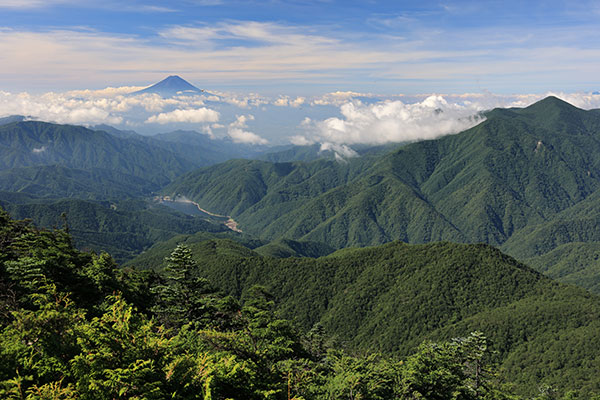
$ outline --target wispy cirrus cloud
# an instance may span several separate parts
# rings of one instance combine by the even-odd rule
[[[363,68],[385,58],[385,53],[357,48],[353,45],[321,36],[301,33],[301,29],[288,28],[269,23],[240,22],[221,25],[217,28],[205,28],[173,27],[159,33],[159,39],[142,38],[132,35],[117,35],[88,30],[51,30],[44,32],[25,31],[13,29],[0,30],[0,50],[4,82],[0,81],[0,85],[20,80],[36,87],[39,82],[47,85],[49,81],[66,82],[73,86],[87,86],[92,76],[96,82],[114,82],[115,78],[123,82],[155,81],[166,74],[164,60],[169,60],[169,71],[181,71],[189,79],[217,84],[224,82],[229,84],[279,80],[321,80],[332,75],[326,71],[340,70],[339,58],[345,58],[349,63],[343,68]],[[240,43],[230,43],[228,39],[233,39]]]
[[[199,81],[242,85],[281,82],[304,82],[333,84],[361,75],[377,75],[394,74],[399,64],[417,62],[421,59],[432,59],[451,56],[446,50],[427,50],[395,49],[388,46],[361,43],[344,37],[325,36],[305,27],[289,27],[270,22],[238,21],[206,26],[176,26],[160,30],[157,38],[142,38],[132,35],[117,35],[88,30],[52,30],[45,32],[35,32],[10,29],[0,31],[0,54],[9,54],[3,67],[8,73],[5,80],[29,79],[30,83],[71,80],[71,84],[81,85],[92,76],[105,82],[117,79],[137,83],[143,78],[152,82],[165,74],[163,60],[168,59],[170,71],[187,71],[186,77]]]
[[[151,12],[157,12],[161,13],[168,12],[176,12],[177,9],[154,4],[144,4],[144,2],[124,4],[113,0],[107,0],[101,3],[90,0],[0,0],[0,9],[22,10],[45,9],[57,6],[68,5],[72,7],[76,7],[100,9],[112,9],[120,11],[130,12],[134,11],[138,13],[142,12],[146,13]]]
[[[27,9],[47,7],[60,4],[73,3],[76,1],[74,0],[0,0],[0,8],[17,9]]]
[[[178,10],[174,8],[164,7],[165,6],[148,5],[144,5],[138,8],[137,7],[138,11],[149,12],[168,13],[177,12]]]
[[[132,84],[155,81],[174,71],[209,87],[251,87],[260,88],[296,84],[308,91],[316,85],[352,89],[384,90],[425,91],[479,90],[519,86],[524,90],[549,91],[548,81],[561,88],[569,85],[578,89],[600,83],[596,77],[597,66],[600,62],[600,47],[593,45],[580,46],[576,41],[582,36],[590,43],[596,43],[599,35],[592,30],[562,28],[557,32],[541,28],[527,28],[523,31],[507,30],[497,33],[491,28],[457,32],[434,31],[415,31],[406,36],[390,38],[389,34],[353,34],[331,30],[320,30],[310,26],[292,26],[270,22],[246,21],[228,21],[211,24],[196,24],[161,27],[149,35],[117,34],[85,29],[50,29],[46,31],[30,31],[15,29],[0,29],[1,88],[7,89],[16,85],[40,88],[59,81],[62,86],[81,87],[109,82]],[[165,71],[165,60],[169,60],[169,71]]]
[[[164,38],[182,43],[203,43],[207,40],[220,40],[235,39],[240,41],[231,43],[231,47],[237,47],[240,43],[247,42],[270,44],[278,44],[286,46],[304,46],[304,48],[311,48],[316,45],[338,45],[342,44],[340,40],[333,37],[326,36],[322,34],[312,33],[310,29],[300,29],[296,27],[283,25],[272,22],[243,21],[223,22],[212,25],[190,26],[177,26],[162,30],[158,33]],[[214,42],[215,46],[221,47],[224,43]]]

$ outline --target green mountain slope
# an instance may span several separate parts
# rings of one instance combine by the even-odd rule
[[[152,146],[162,148],[188,161],[197,167],[212,165],[221,162],[236,158],[250,158],[266,151],[264,146],[252,145],[237,143],[227,139],[213,138],[206,134],[195,131],[180,130],[148,136],[139,134],[134,131],[126,131],[120,130],[108,125],[98,125],[93,127],[94,130],[101,131],[108,133],[119,138],[134,139]]]
[[[64,219],[60,216],[65,213],[68,221],[69,231],[73,237],[75,245],[81,249],[110,252],[117,261],[123,262],[137,255],[157,242],[165,241],[179,234],[190,234],[198,232],[224,232],[228,230],[224,225],[210,222],[198,217],[194,217],[175,212],[165,207],[154,205],[141,200],[122,201],[117,203],[99,202],[74,199],[67,199],[51,201],[32,200],[21,204],[5,201],[0,192],[0,205],[16,219],[30,218],[37,226],[48,228],[64,226]]]
[[[17,122],[0,126],[0,170],[25,167],[59,164],[68,168],[83,169],[105,169],[143,179],[154,185],[163,185],[182,173],[194,167],[195,165],[162,148],[133,139],[119,138],[104,132],[90,130],[82,127],[30,121],[28,122]]]
[[[529,225],[516,233],[503,244],[502,249],[526,262],[547,275],[565,282],[577,284],[598,293],[600,292],[600,234],[598,230],[598,223],[600,219],[600,191],[596,191],[575,205],[564,210],[548,221],[542,223]]]
[[[257,157],[257,159],[276,163],[299,161],[313,161],[319,159],[334,159],[335,153],[329,150],[323,151],[322,152],[320,144],[315,144],[311,145],[299,146],[294,145],[282,146],[271,149],[268,152]]]
[[[595,293],[600,293],[600,242],[571,242],[556,247],[551,250],[524,260],[538,270],[551,277],[566,283],[574,284],[585,288]]]
[[[328,255],[334,252],[333,248],[321,242],[296,241],[288,239],[279,239],[254,249],[259,255],[278,258],[301,257],[309,257],[316,258]]]
[[[387,177],[368,173],[377,163],[378,158],[365,156],[347,163],[323,160],[307,163],[270,163],[259,161],[235,160],[189,173],[165,189],[165,194],[181,194],[194,199],[206,209],[220,213],[234,215],[243,225],[242,230],[269,239],[283,237],[322,242],[337,247],[382,243],[391,239],[407,239],[411,234],[417,242],[445,239],[459,240],[463,237],[444,217],[438,213],[411,187],[394,177]],[[382,208],[393,209],[395,215],[385,220],[378,218]],[[413,218],[421,214],[427,222]]]
[[[208,135],[192,131],[179,130],[160,134],[144,138],[162,147],[184,157],[199,166],[210,165],[236,158],[249,158],[255,156],[265,150],[265,146],[236,143],[226,138],[222,139],[212,138]]]
[[[331,149],[323,149],[322,145],[317,143],[310,145],[291,145],[279,146],[266,150],[263,154],[256,157],[250,157],[260,160],[278,163],[287,162],[302,161],[306,162],[321,159],[336,160],[336,152]],[[371,145],[353,145],[351,149],[359,155],[382,155],[398,148],[403,144],[393,143],[392,144],[380,145],[375,146]]]
[[[497,109],[487,113],[485,121],[475,127],[456,135],[406,145],[388,155],[359,158],[340,163],[322,161],[286,164],[249,162],[244,165],[230,162],[193,172],[166,188],[164,193],[185,195],[208,209],[215,208],[221,213],[233,216],[243,230],[268,240],[284,237],[295,239],[324,242],[337,248],[378,244],[393,240],[420,243],[439,240],[467,242],[483,242],[498,246],[521,259],[532,259],[571,241],[595,242],[594,222],[600,215],[596,202],[585,200],[600,189],[600,114],[594,111],[584,111],[552,96],[524,109]],[[556,226],[563,225],[569,217],[569,230],[576,233],[544,246],[535,245],[533,230],[539,230],[538,237],[543,237]],[[301,183],[289,178],[301,172]],[[295,173],[273,173],[287,168]]]
[[[600,298],[578,288],[558,284],[487,245],[454,244],[446,242],[421,245],[409,245],[397,242],[375,247],[342,250],[322,258],[280,258],[264,257],[239,243],[228,240],[207,240],[190,243],[201,274],[229,293],[241,297],[255,284],[265,285],[274,295],[284,316],[294,319],[306,331],[319,322],[340,344],[356,351],[377,351],[406,355],[415,344],[427,339],[441,339],[459,336],[474,330],[480,330],[490,337],[497,354],[497,360],[511,379],[521,384],[521,390],[533,394],[541,382],[566,387],[574,383],[587,391],[597,390],[599,384],[594,378],[600,354],[598,349],[592,349],[581,342],[583,335],[591,344],[600,339]],[[148,266],[149,259],[159,260],[173,249],[176,243],[172,241],[171,246],[152,249],[131,265]],[[562,348],[573,349],[573,357],[560,350]]]
[[[27,194],[39,197],[58,198],[71,197],[101,200],[137,197],[147,195],[153,190],[157,190],[159,186],[142,178],[112,170],[95,168],[83,169],[69,168],[62,165],[44,165],[19,168],[13,168],[5,170],[0,170],[0,190],[11,192]]]
[[[245,212],[259,221],[258,213],[265,209],[270,213],[275,213],[268,220],[297,208],[299,204],[347,182],[362,172],[368,165],[369,160],[365,158],[350,164],[341,164],[334,161],[321,160],[310,163],[271,163],[263,161],[235,160],[190,172],[179,179],[163,191],[168,194],[185,194],[188,198],[201,199],[202,208],[222,214],[240,215]]]

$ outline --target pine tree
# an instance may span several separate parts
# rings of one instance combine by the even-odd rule
[[[193,258],[191,250],[187,246],[180,244],[173,251],[170,256],[165,259],[167,265],[164,272],[164,282],[156,287],[155,292],[158,297],[158,304],[153,311],[158,315],[161,322],[170,327],[179,327],[188,322],[202,322],[207,323],[211,316],[216,312],[215,308],[216,304],[215,291],[210,284],[207,279],[197,276],[197,265]]]

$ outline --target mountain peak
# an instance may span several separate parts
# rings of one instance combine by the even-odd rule
[[[168,97],[178,94],[199,94],[205,91],[196,87],[177,75],[171,75],[161,81],[147,88],[131,93],[132,94],[156,93],[157,94]]]
[[[589,112],[579,108],[561,99],[554,96],[549,96],[529,106],[518,111],[521,115],[536,121],[538,125],[556,133],[561,132],[571,134],[590,134],[594,129],[592,128],[596,123],[593,118],[591,121]]]
[[[177,75],[171,75],[169,76],[160,82],[155,85],[158,85],[162,83],[168,83],[183,84],[191,86],[194,86],[190,84],[185,80],[179,76]]]
[[[558,111],[562,110],[567,111],[580,110],[580,109],[565,101],[555,96],[551,95],[523,109],[525,111],[539,112],[550,111]]]

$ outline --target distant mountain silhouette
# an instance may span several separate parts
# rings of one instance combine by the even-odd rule
[[[26,120],[28,118],[27,117],[20,115],[13,115],[9,116],[0,118],[0,125],[4,125],[15,122],[21,122]]]
[[[172,75],[157,83],[147,88],[131,93],[132,94],[156,93],[162,96],[171,96],[179,94],[199,94],[203,92],[203,90],[196,87],[180,77],[176,75]]]

